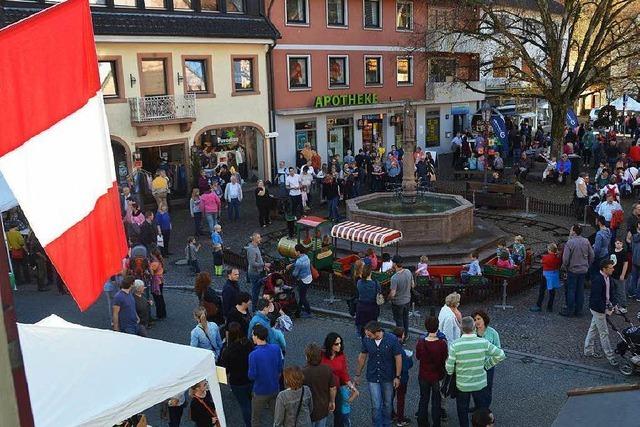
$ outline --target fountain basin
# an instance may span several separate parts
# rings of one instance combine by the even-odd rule
[[[399,246],[412,246],[451,242],[461,237],[469,235],[474,232],[473,209],[473,204],[461,196],[435,193],[428,193],[424,196],[420,196],[415,204],[405,205],[391,193],[374,193],[347,200],[347,217],[351,221],[391,228],[402,231],[403,238]]]

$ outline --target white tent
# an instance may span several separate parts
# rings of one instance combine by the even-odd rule
[[[18,203],[16,199],[3,176],[0,171],[0,212],[4,212],[18,205]]]
[[[627,101],[625,109],[625,111],[640,111],[640,102],[636,101],[636,100],[629,96],[627,96]],[[623,98],[622,96],[610,103],[617,109],[615,110],[622,111],[623,109]]]
[[[222,427],[226,426],[219,384],[217,380],[215,362],[212,351],[106,330],[90,328],[70,323],[56,316],[52,315],[35,324],[18,324],[19,335],[35,425],[39,427],[84,426],[108,427],[186,390],[192,385],[202,380],[207,379]]]

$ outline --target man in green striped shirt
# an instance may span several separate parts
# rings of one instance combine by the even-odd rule
[[[468,418],[469,402],[472,395],[477,408],[488,408],[488,402],[486,390],[487,384],[487,378],[486,371],[505,359],[504,351],[490,343],[485,339],[477,336],[475,332],[475,326],[473,317],[467,316],[462,319],[461,324],[462,336],[451,344],[445,366],[449,375],[456,374],[456,384],[458,391],[456,400],[459,423],[460,427],[468,427],[469,423]]]

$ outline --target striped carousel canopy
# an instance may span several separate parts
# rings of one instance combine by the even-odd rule
[[[402,232],[398,230],[354,222],[346,221],[333,226],[331,233],[331,237],[337,238],[350,241],[362,243],[378,247],[385,247],[402,240]]]

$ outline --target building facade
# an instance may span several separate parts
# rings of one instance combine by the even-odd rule
[[[392,145],[401,143],[402,125],[395,125],[406,101],[410,101],[416,113],[416,138],[418,145],[437,152],[449,151],[454,131],[468,129],[471,116],[484,96],[453,80],[463,80],[480,89],[478,55],[472,52],[445,52],[426,45],[415,45],[420,29],[427,25],[437,25],[448,16],[446,7],[427,7],[427,2],[406,0],[274,0],[268,9],[268,17],[281,34],[272,54],[275,127],[278,133],[276,141],[276,158],[295,165],[297,153],[308,142],[324,160],[335,153],[342,157],[350,150],[355,154],[360,148],[369,149],[382,145],[388,150]]]
[[[262,15],[262,3],[257,0],[196,1],[180,0],[92,0],[92,12],[102,88],[110,130],[117,176],[123,184],[135,174],[134,186],[147,187],[147,177],[159,168],[165,169],[172,178],[172,193],[178,198],[188,196],[192,182],[192,154],[198,146],[207,152],[212,167],[224,163],[234,167],[248,180],[263,178],[269,171],[270,157],[265,132],[269,132],[269,103],[266,56],[278,34]],[[5,26],[47,7],[49,3],[33,1],[6,1],[5,6]]]

